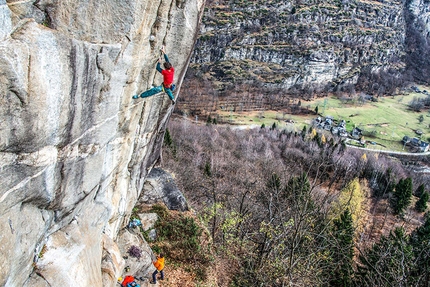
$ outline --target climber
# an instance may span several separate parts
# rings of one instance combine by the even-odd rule
[[[140,287],[140,285],[136,283],[135,279],[134,277],[129,275],[130,276],[126,276],[121,284],[121,286],[126,287]]]
[[[172,104],[176,104],[175,103],[173,92],[176,86],[173,84],[174,76],[174,68],[170,62],[168,57],[165,51],[163,46],[160,50],[164,58],[165,62],[163,63],[164,69],[161,68],[161,63],[162,61],[160,56],[156,67],[157,71],[163,75],[163,81],[162,85],[154,87],[140,94],[140,98],[145,98],[154,95],[163,91],[168,95],[172,102]],[[139,95],[135,95],[131,98],[135,99],[139,98]]]
[[[156,284],[156,276],[159,271],[161,276],[160,279],[160,280],[164,280],[164,274],[163,270],[164,268],[165,262],[163,254],[160,253],[158,257],[157,255],[157,260],[153,262],[154,267],[155,265],[156,270],[153,272],[152,277],[152,281],[149,283],[154,284]]]

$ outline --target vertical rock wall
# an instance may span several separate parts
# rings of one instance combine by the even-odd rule
[[[160,94],[147,99],[132,100],[131,96],[163,80],[154,69],[163,44],[176,70],[175,81],[180,84],[188,64],[203,6],[203,0],[66,0],[62,1],[48,0],[0,0],[0,286],[113,286],[121,270],[110,270],[112,281],[102,283],[102,254],[110,254],[102,246],[111,246],[141,191],[145,177],[158,158],[166,124],[173,109],[167,96]]]

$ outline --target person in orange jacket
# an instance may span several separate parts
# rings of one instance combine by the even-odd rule
[[[153,262],[153,266],[154,265],[156,269],[153,273],[152,275],[152,279],[151,284],[156,284],[156,276],[159,271],[161,276],[160,279],[160,280],[164,280],[164,274],[163,270],[165,265],[165,260],[163,254],[160,253],[158,257],[157,255],[157,260]]]

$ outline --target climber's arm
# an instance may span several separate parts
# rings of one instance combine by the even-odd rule
[[[164,58],[166,62],[170,63],[169,59],[167,55],[167,54],[164,53]]]
[[[157,71],[161,73],[162,73],[161,62],[161,57],[158,61],[156,68]]]

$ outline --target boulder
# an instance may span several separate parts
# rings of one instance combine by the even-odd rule
[[[176,185],[174,180],[171,174],[167,172],[160,168],[153,168],[149,174],[143,186],[143,190],[139,202],[149,204],[153,204],[158,202],[162,202],[166,205],[168,209],[172,210],[185,211],[189,210],[187,202],[184,196],[181,192]]]

